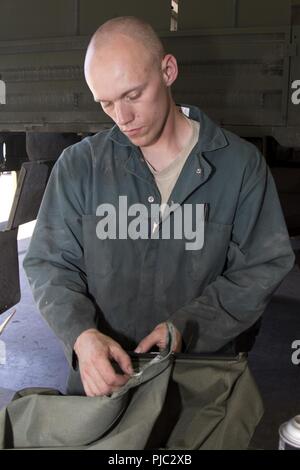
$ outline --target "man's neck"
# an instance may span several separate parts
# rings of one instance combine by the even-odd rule
[[[156,143],[148,147],[141,147],[141,150],[145,158],[156,171],[161,171],[172,163],[190,140],[192,136],[192,128],[187,119],[182,113],[180,109],[179,110],[174,103],[171,108],[161,136]]]

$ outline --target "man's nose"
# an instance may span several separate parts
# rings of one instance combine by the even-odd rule
[[[119,126],[123,126],[125,125],[133,120],[133,113],[129,105],[125,103],[119,103],[115,105],[115,121]]]

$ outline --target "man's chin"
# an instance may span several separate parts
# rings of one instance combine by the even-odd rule
[[[133,145],[143,148],[150,147],[156,143],[157,141],[157,139],[153,138],[154,137],[150,138],[149,135],[146,135],[142,136],[137,136],[129,138]]]
[[[149,145],[148,142],[148,140],[146,136],[139,136],[129,137],[128,135],[129,140],[131,141],[133,145],[140,147],[144,147]]]

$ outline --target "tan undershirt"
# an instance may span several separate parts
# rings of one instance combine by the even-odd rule
[[[193,148],[196,144],[199,138],[200,123],[191,119],[186,118],[192,127],[192,134],[191,138],[186,146],[185,146],[172,163],[162,170],[157,172],[152,165],[146,160],[147,163],[150,170],[153,174],[157,185],[161,195],[161,205],[166,204],[169,198],[178,178],[187,159]]]

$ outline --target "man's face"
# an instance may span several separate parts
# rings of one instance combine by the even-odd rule
[[[151,146],[157,142],[164,127],[170,107],[170,94],[162,69],[162,64],[155,63],[145,48],[128,37],[122,36],[122,40],[118,39],[106,47],[102,47],[87,60],[85,68],[86,79],[96,101],[100,103],[104,111],[117,124],[120,129],[136,146],[143,147]]]

